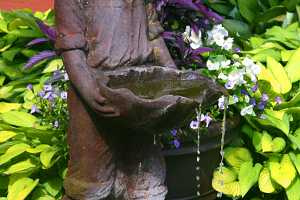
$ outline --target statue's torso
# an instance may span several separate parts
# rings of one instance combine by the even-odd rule
[[[120,66],[124,66],[141,64],[147,60],[151,53],[147,36],[147,18],[145,9],[144,0],[106,0],[102,1],[96,0],[90,0],[84,9],[84,13],[86,16],[86,37],[88,45],[88,64],[92,66],[98,66],[111,69]]]

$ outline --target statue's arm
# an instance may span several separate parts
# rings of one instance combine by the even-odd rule
[[[107,106],[105,97],[102,96],[98,86],[97,81],[94,77],[93,69],[87,65],[85,48],[86,46],[86,41],[84,35],[85,26],[85,22],[80,7],[78,0],[55,0],[56,24],[58,35],[56,43],[56,47],[58,51],[61,54],[64,61],[65,68],[70,78],[72,84],[79,93],[80,95],[91,108],[95,111],[101,114],[106,117],[113,116],[117,115],[114,108]]]

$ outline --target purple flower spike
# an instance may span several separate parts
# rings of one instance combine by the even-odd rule
[[[47,25],[43,22],[41,20],[37,20],[37,23],[40,29],[51,41],[55,41],[56,39],[56,30],[53,28]]]
[[[233,50],[237,53],[241,53],[241,49],[237,47],[238,48],[236,48]]]
[[[256,84],[251,88],[252,92],[256,92],[258,88],[258,84]]]
[[[67,96],[67,92],[63,91],[63,93],[62,91],[60,95],[63,100],[66,100],[68,95]]]
[[[40,111],[37,107],[36,105],[32,105],[31,110],[30,114],[31,113],[32,114],[36,113],[40,113]]]
[[[174,145],[177,149],[180,148],[181,145],[179,140],[177,139],[176,138],[173,142]]]
[[[45,38],[37,38],[33,40],[26,45],[28,47],[34,46],[35,45],[44,43],[49,41],[49,39]]]
[[[241,94],[248,96],[249,96],[249,93],[244,89],[242,89],[241,92]]]
[[[32,90],[33,89],[33,85],[32,84],[28,84],[26,88],[29,90]]]
[[[36,64],[44,60],[46,60],[52,58],[56,56],[56,52],[55,51],[51,51],[47,50],[45,51],[43,51],[30,58],[28,62],[25,64],[25,68],[30,68]]]
[[[190,128],[194,130],[198,129],[199,127],[199,121],[192,121],[190,124]]]
[[[250,105],[256,106],[256,102],[255,98],[251,98],[250,101]]]
[[[170,130],[172,131],[170,132],[172,136],[176,136],[177,134],[177,130],[176,129],[172,129],[174,130]]]

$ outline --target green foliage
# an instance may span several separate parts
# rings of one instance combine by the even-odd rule
[[[66,123],[61,122],[61,127],[54,127],[53,122],[54,118],[66,121],[67,117],[65,101],[57,98],[55,102],[57,106],[53,106],[51,102],[43,98],[38,95],[56,72],[63,69],[62,60],[58,58],[48,61],[41,62],[35,65],[30,69],[23,68],[28,59],[39,52],[44,50],[53,49],[53,44],[49,42],[34,46],[26,46],[31,40],[40,37],[45,37],[35,22],[37,17],[49,25],[53,25],[53,13],[51,10],[44,13],[39,12],[34,14],[28,11],[17,11],[15,12],[0,12],[0,198],[4,200],[22,200],[27,199],[31,200],[46,199],[50,200],[61,199],[63,192],[62,182],[66,170],[67,152],[65,140],[65,133]],[[66,90],[66,83],[57,83],[60,89]],[[56,109],[48,109],[52,106]],[[49,113],[52,117],[46,117]],[[32,110],[35,106],[36,110]]]

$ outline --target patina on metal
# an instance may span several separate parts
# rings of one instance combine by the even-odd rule
[[[156,12],[151,3],[145,4],[144,0],[56,0],[55,5],[58,36],[56,44],[57,51],[62,55],[66,69],[69,75],[71,82],[68,98],[68,105],[70,116],[68,135],[68,141],[70,149],[70,156],[67,174],[64,185],[66,193],[64,199],[85,200],[116,199],[135,200],[164,200],[168,189],[165,185],[165,162],[159,146],[153,142],[153,135],[170,129],[179,126],[189,120],[196,106],[200,103],[207,105],[214,102],[225,91],[217,84],[195,72],[177,70],[173,60],[160,34],[163,30],[158,21]]]

